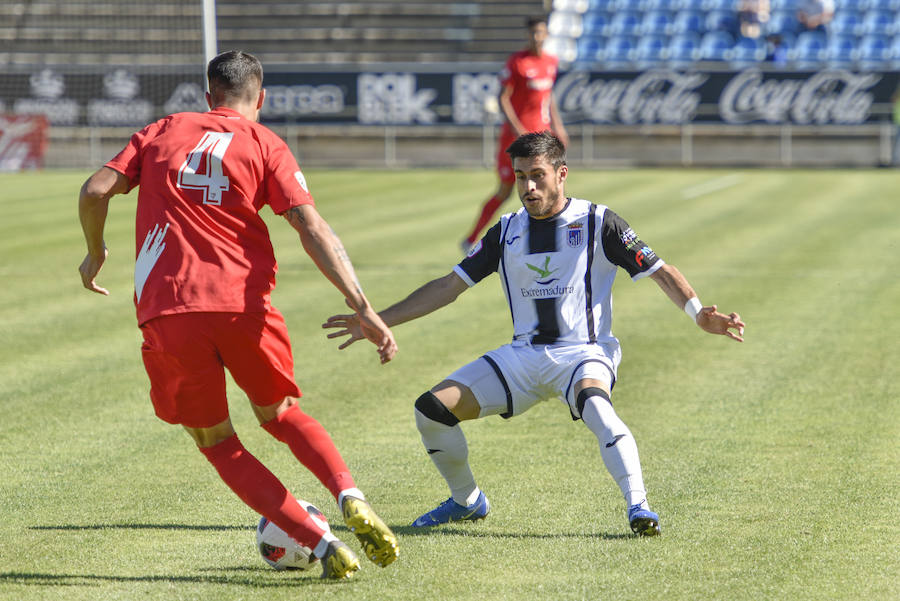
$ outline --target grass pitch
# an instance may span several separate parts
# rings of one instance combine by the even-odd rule
[[[487,521],[420,532],[407,527],[418,514],[446,498],[445,486],[422,450],[411,414],[414,398],[458,366],[509,339],[509,319],[498,282],[492,277],[434,315],[394,328],[402,351],[390,365],[378,366],[375,350],[360,343],[340,353],[319,327],[328,315],[344,311],[342,300],[305,256],[291,228],[281,218],[268,218],[281,268],[274,300],[289,322],[305,410],[324,422],[376,509],[401,537],[401,559],[384,571],[368,563],[351,582],[323,583],[312,573],[278,573],[263,565],[253,546],[256,516],[227,489],[181,430],[156,420],[149,403],[132,303],[133,196],[113,199],[106,233],[111,255],[98,281],[113,292],[107,299],[82,290],[76,268],[85,254],[75,204],[84,171],[0,176],[0,269],[5,281],[0,296],[0,599],[39,600],[471,599],[481,601],[535,599],[783,600],[895,599],[900,567],[900,384],[900,280],[895,273],[900,247],[900,175],[892,171],[747,171],[647,170],[597,172],[575,168],[567,192],[613,207],[663,258],[681,268],[704,301],[741,314],[748,324],[744,345],[702,333],[648,280],[633,284],[623,273],[616,284],[614,329],[625,355],[613,401],[638,441],[652,506],[661,516],[663,536],[645,540],[630,536],[618,490],[603,468],[594,437],[555,400],[509,422],[496,417],[465,425],[473,470],[495,509]],[[372,302],[380,309],[430,279],[447,273],[459,258],[457,243],[495,182],[490,171],[308,171],[307,176],[321,211],[342,237]],[[242,393],[230,385],[232,414],[242,441],[298,495],[322,507],[338,535],[355,545],[323,487],[255,424]]]

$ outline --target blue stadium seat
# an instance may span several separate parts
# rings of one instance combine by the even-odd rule
[[[677,13],[673,21],[671,31],[672,35],[695,34],[699,35],[706,32],[705,15],[699,11],[684,10]]]
[[[609,39],[603,52],[603,60],[606,65],[613,68],[621,68],[630,64],[633,59],[633,55],[635,50],[635,38],[628,36],[617,36]]]
[[[900,0],[858,0],[862,9],[869,10],[892,11],[900,10]]]
[[[728,33],[721,31],[710,31],[703,36],[699,49],[699,56],[700,60],[713,61],[723,61],[727,59],[734,44],[733,37]]]
[[[799,33],[800,25],[796,17],[795,12],[789,11],[780,11],[771,13],[769,21],[765,28],[767,35],[795,36]]]
[[[858,66],[864,70],[875,70],[888,68],[890,63],[891,55],[890,43],[889,38],[878,36],[866,36],[860,40],[858,51]]]
[[[783,11],[796,12],[799,4],[799,0],[770,0],[770,11],[773,13],[779,11]]]
[[[870,10],[864,14],[860,33],[864,35],[892,35],[894,32],[894,26],[895,16],[893,12],[878,10]]]
[[[900,68],[900,35],[895,35],[891,40],[890,45],[889,52],[892,68],[896,70]]]
[[[607,35],[612,36],[636,36],[640,34],[641,19],[639,13],[630,11],[616,12],[611,19],[607,29]]]
[[[701,9],[707,11],[727,11],[734,12],[737,8],[738,1],[734,0],[703,0],[701,4]]]
[[[827,44],[825,50],[825,57],[829,65],[834,67],[850,68],[855,61],[856,51],[856,38],[853,36],[835,36],[828,37]]]
[[[615,10],[615,6],[614,6],[617,2],[617,0],[590,0],[589,5],[588,12],[601,11],[610,11]]]
[[[641,34],[645,36],[662,36],[669,35],[671,30],[673,21],[671,13],[662,11],[645,12],[640,27]]]
[[[760,38],[755,38],[739,37],[736,41],[729,56],[729,61],[733,66],[741,67],[765,61],[766,55],[766,46],[764,41]]]
[[[548,20],[548,30],[551,36],[561,37],[578,38],[582,33],[582,17],[578,13],[563,11],[553,11]]]
[[[699,58],[700,37],[696,34],[685,34],[674,36],[670,39],[667,52],[669,64],[675,67],[686,66],[696,62]]]
[[[705,25],[708,32],[713,32],[717,31],[729,33],[731,35],[736,35],[738,28],[738,24],[737,17],[735,12],[721,11],[712,11],[707,14]]]
[[[673,6],[677,0],[641,0],[637,3],[640,11],[646,12],[659,11],[666,11],[671,12],[678,9],[673,8]]]
[[[596,37],[606,35],[606,30],[609,24],[609,15],[605,12],[587,12],[582,17],[582,25],[583,35]]]
[[[603,57],[604,45],[604,40],[600,38],[588,38],[582,37],[577,42],[577,54],[576,63],[593,63],[601,61]]]
[[[640,38],[636,47],[634,55],[634,60],[638,67],[644,68],[657,66],[665,61],[667,53],[667,41],[665,37],[661,36],[653,36],[645,35]]]
[[[814,68],[822,64],[825,58],[825,36],[819,32],[809,31],[799,33],[796,39],[794,46],[789,54],[789,58],[795,67],[803,69],[808,68]]]
[[[829,33],[842,36],[849,35],[854,36],[858,36],[862,34],[862,14],[855,10],[848,9],[836,11],[833,19],[827,26]]]
[[[686,10],[695,11],[702,11],[703,0],[673,0],[672,9],[682,11]]]

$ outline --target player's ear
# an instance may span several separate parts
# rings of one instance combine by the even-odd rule
[[[206,102],[210,109],[214,109],[212,98],[209,92],[205,93]]]
[[[256,109],[260,111],[264,103],[266,92],[265,88],[261,88],[260,91],[257,101]]]
[[[560,182],[564,182],[567,177],[568,169],[567,165],[563,164],[565,165],[561,165],[558,171],[558,175]]]

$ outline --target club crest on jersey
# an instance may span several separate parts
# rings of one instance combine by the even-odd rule
[[[570,247],[577,247],[581,245],[583,241],[583,225],[580,223],[575,223],[567,225],[567,242]]]

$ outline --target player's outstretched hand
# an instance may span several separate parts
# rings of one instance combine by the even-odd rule
[[[696,322],[701,328],[710,333],[724,335],[739,342],[743,342],[743,336],[745,325],[738,314],[733,312],[728,315],[718,312],[716,304],[708,307],[703,307],[697,315]]]
[[[390,330],[375,312],[370,309],[362,316],[355,314],[344,314],[331,316],[321,326],[325,329],[338,329],[326,335],[328,339],[348,337],[338,348],[342,350],[359,340],[367,339],[377,346],[382,364],[390,361],[396,353],[398,349],[397,345]]]
[[[380,359],[382,364],[386,363],[394,357],[398,349],[397,345],[392,332],[377,313],[372,308],[368,308],[358,315],[361,332],[365,337],[377,347]]]
[[[98,294],[109,295],[108,290],[96,284],[95,279],[105,261],[108,251],[104,249],[103,257],[95,257],[88,253],[79,267],[79,269],[84,287],[89,290]]]

